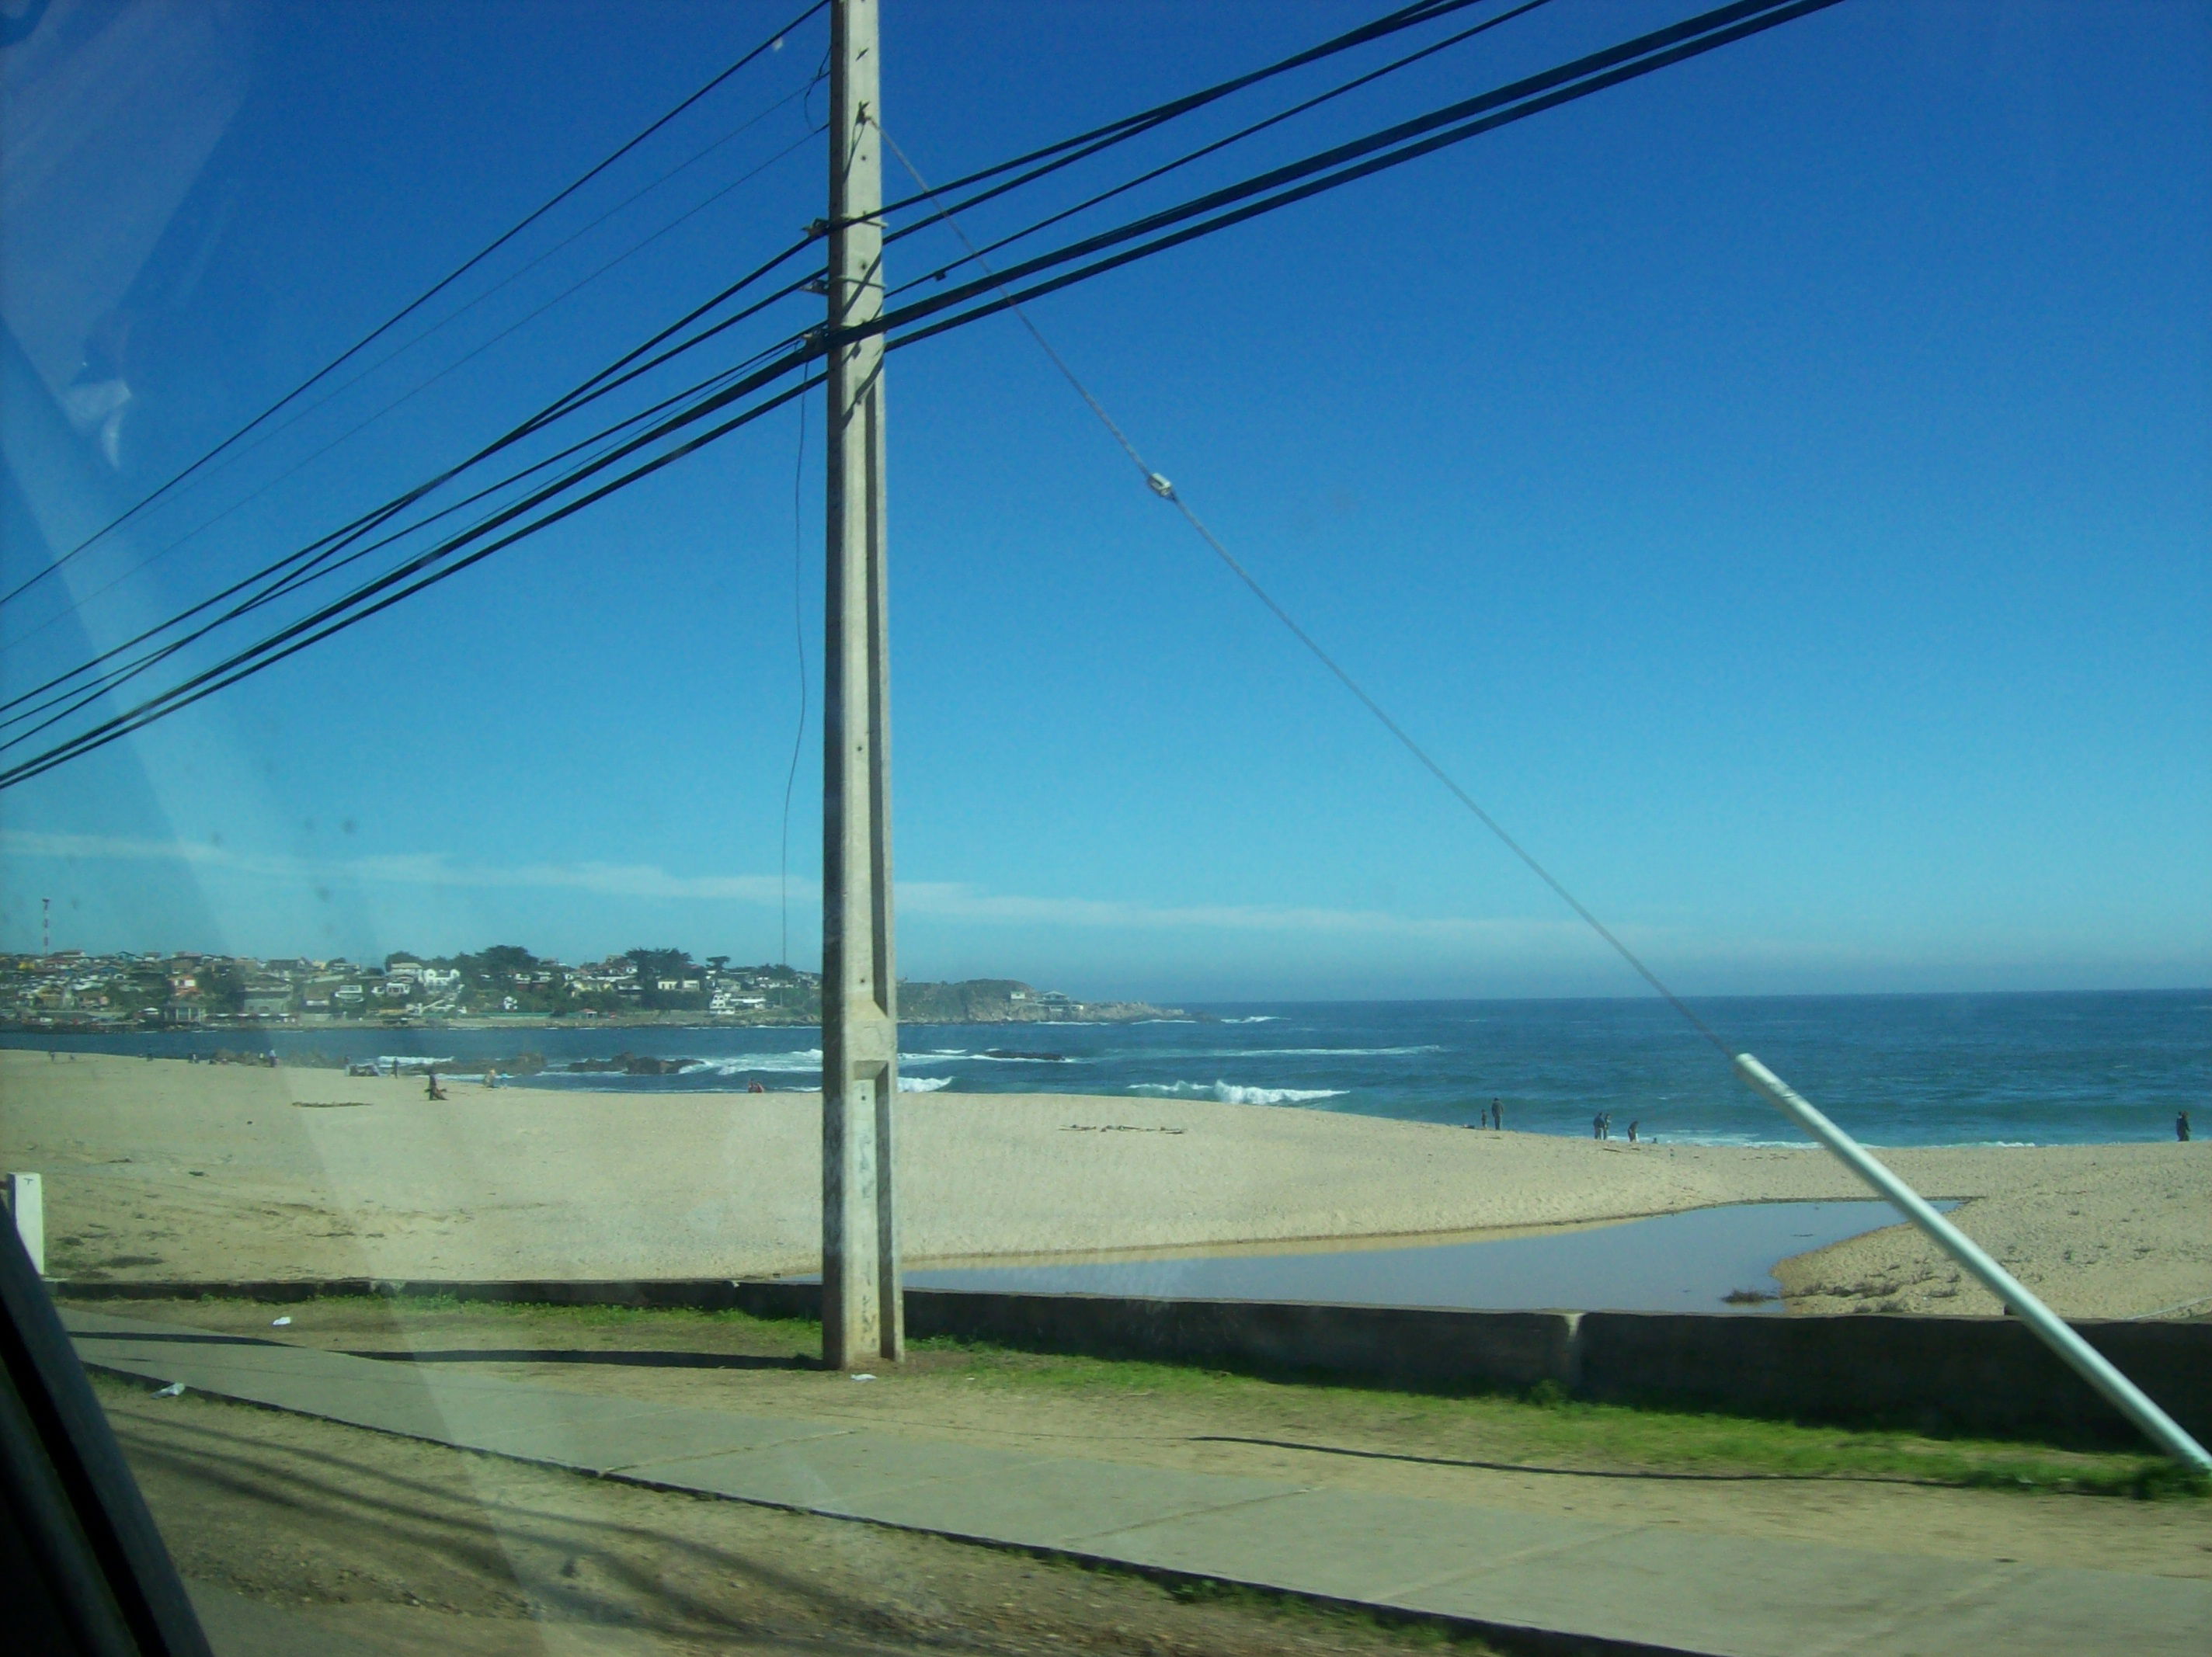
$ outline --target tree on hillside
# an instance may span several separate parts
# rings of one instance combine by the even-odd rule
[[[209,1013],[236,1013],[241,1009],[246,986],[246,974],[235,965],[225,963],[204,965],[195,975],[202,1004]]]
[[[539,959],[524,947],[511,945],[492,945],[472,956],[459,956],[454,962],[465,971],[489,978],[512,979],[516,974],[536,971]]]
[[[159,1009],[168,1000],[172,991],[168,974],[156,964],[142,962],[130,969],[122,980],[121,992],[127,1011],[134,1012],[149,1008]]]
[[[640,1007],[650,1010],[695,1010],[705,1006],[704,991],[660,990],[659,983],[672,980],[679,986],[687,979],[697,979],[700,970],[687,950],[672,948],[634,948],[624,952],[635,968]]]

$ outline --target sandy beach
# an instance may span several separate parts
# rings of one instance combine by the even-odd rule
[[[818,1100],[805,1094],[592,1094],[446,1082],[449,1100],[430,1102],[421,1080],[11,1050],[0,1054],[0,1167],[45,1175],[51,1274],[159,1280],[362,1277],[435,1279],[743,1277],[805,1271],[817,1265]],[[1648,1145],[1464,1129],[1291,1108],[1153,1098],[933,1093],[904,1097],[896,1156],[907,1256],[915,1264],[1401,1238],[1595,1223],[1728,1203],[1864,1196],[1845,1172],[1817,1150]],[[2062,1312],[2076,1316],[2142,1316],[2212,1296],[2212,1144],[1899,1150],[1887,1158],[1928,1196],[1961,1199],[1956,1219]],[[1796,1311],[1994,1312],[1993,1302],[1900,1227],[1784,1263],[1779,1273]]]

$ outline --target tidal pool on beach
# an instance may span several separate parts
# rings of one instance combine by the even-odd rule
[[[1595,1226],[1443,1243],[1305,1252],[1268,1252],[908,1271],[904,1280],[912,1288],[1195,1299],[1304,1302],[1506,1310],[1540,1309],[1772,1313],[1782,1309],[1773,1267],[1781,1260],[1902,1221],[1887,1204],[1872,1199],[1737,1204]]]

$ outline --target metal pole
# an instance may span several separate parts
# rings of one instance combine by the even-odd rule
[[[1733,1061],[1741,1077],[1784,1110],[1940,1246],[2014,1314],[2063,1361],[2166,1453],[2200,1472],[2212,1472],[2212,1455],[2075,1331],[1881,1162],[1749,1053],[1741,1053]]]
[[[832,0],[828,300],[828,400],[823,1013],[823,1311],[824,1363],[853,1369],[902,1356],[901,1279],[892,1182],[897,1049],[890,815],[883,357],[881,337],[850,337],[850,331],[880,314],[883,292],[877,0]]]

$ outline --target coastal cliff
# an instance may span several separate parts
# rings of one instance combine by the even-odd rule
[[[975,1023],[1066,1022],[1116,1023],[1184,1017],[1181,1011],[1140,1002],[1082,1002],[1054,992],[1041,992],[1018,980],[975,980],[951,983],[902,982],[898,992],[898,1014],[902,1023]]]

